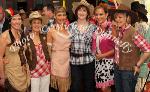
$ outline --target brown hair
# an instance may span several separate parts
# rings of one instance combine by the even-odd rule
[[[75,12],[75,16],[78,17],[77,15],[78,11],[82,8],[85,8],[87,11],[87,18],[85,19],[88,19],[90,15],[90,11],[88,7],[84,5],[80,5],[76,8]]]
[[[106,6],[98,5],[100,6],[96,6],[94,10],[94,15],[95,13],[95,11],[98,9],[103,9],[105,13],[108,13],[108,10]]]

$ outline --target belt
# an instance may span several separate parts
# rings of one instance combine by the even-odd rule
[[[70,52],[71,56],[76,57],[83,57],[84,56],[91,55],[91,53],[87,53],[79,54],[75,53],[71,53]]]

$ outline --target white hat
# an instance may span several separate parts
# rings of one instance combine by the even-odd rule
[[[41,19],[42,21],[42,17],[41,14],[37,11],[32,12],[29,16],[29,21],[31,21],[33,19]]]

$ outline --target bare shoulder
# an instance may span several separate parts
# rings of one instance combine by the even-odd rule
[[[0,39],[7,39],[8,37],[8,30],[7,30],[0,35]]]
[[[8,39],[9,30],[7,30],[1,34],[0,37],[0,42],[7,43],[8,43],[9,37]]]

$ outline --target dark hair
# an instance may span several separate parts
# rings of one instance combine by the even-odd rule
[[[117,10],[117,12],[114,15],[114,17],[117,16],[118,13],[124,14],[125,16],[130,18],[130,22],[128,21],[131,25],[133,25],[140,20],[139,19],[135,12],[132,11],[131,12],[128,11]],[[132,13],[131,12],[132,12]]]
[[[78,15],[77,14],[80,9],[85,8],[87,11],[87,18],[85,19],[88,19],[90,15],[90,11],[88,7],[84,5],[80,5],[76,8],[75,13],[75,15],[78,19]]]
[[[54,4],[46,4],[48,5],[44,5],[43,9],[44,7],[48,7],[46,8],[54,13],[55,9],[53,5]]]
[[[128,12],[129,11],[117,10],[114,15],[117,15],[118,13],[121,14],[119,13],[126,15],[126,16],[130,16]]]
[[[148,22],[148,20],[147,16],[142,13],[138,12],[139,21],[140,20],[146,22]]]
[[[10,23],[13,16],[10,16],[10,14],[6,12],[4,13],[7,14],[7,18],[6,16],[5,20],[3,24],[2,32],[3,32],[11,28],[11,24]],[[14,11],[14,15],[18,15],[16,14],[20,15],[18,11]],[[21,28],[22,28],[22,27],[21,26]]]
[[[135,12],[139,9],[139,5],[140,5],[139,1],[135,1],[131,3],[131,10]]]
[[[141,7],[144,8],[145,8],[145,5],[144,4],[140,4]]]

